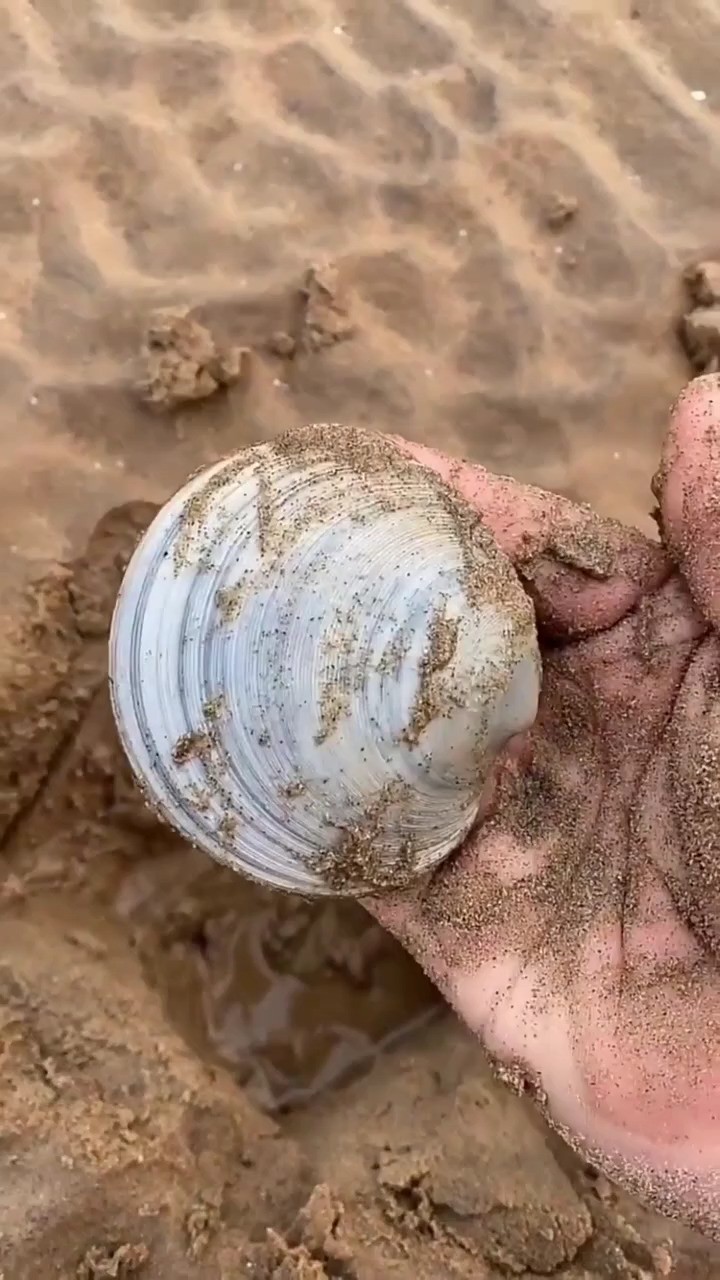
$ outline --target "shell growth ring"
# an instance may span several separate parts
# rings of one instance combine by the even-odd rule
[[[131,557],[116,605],[109,644],[112,705],[125,752],[148,801],[181,835],[219,861],[265,884],[307,895],[376,893],[403,886],[436,865],[460,843],[477,816],[484,785],[495,757],[509,738],[531,726],[537,712],[540,666],[532,603],[478,514],[437,477],[380,434],[333,425],[313,425],[243,451],[196,474],[159,512]]]

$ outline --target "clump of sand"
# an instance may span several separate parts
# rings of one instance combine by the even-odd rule
[[[159,411],[170,412],[189,403],[206,399],[220,390],[234,385],[243,377],[249,361],[249,349],[242,347],[220,348],[209,330],[189,315],[187,308],[167,308],[156,311],[149,321],[142,346],[143,373],[137,385],[139,396],[152,408]]]

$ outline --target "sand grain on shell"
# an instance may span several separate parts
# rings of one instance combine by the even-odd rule
[[[464,565],[464,585],[470,605],[483,608],[491,601],[514,616],[520,627],[532,625],[532,606],[517,588],[517,579],[510,563],[500,551],[478,512],[436,474],[410,458],[391,441],[374,431],[336,424],[313,424],[284,433],[273,445],[279,455],[294,459],[298,464],[328,463],[340,478],[349,471],[368,484],[368,493],[375,501],[379,510],[388,512],[424,501],[432,520],[447,518],[462,550]]]
[[[183,765],[195,759],[208,760],[212,750],[212,741],[208,733],[201,731],[194,731],[183,734],[175,743],[172,750],[172,758],[176,764]]]
[[[384,787],[375,799],[367,804],[363,811],[343,833],[334,848],[312,859],[311,867],[334,891],[359,897],[398,889],[410,884],[417,875],[415,850],[410,839],[394,858],[388,859],[383,848],[383,837],[387,830],[389,816],[407,807],[411,800],[410,788],[400,783],[392,783]]]
[[[419,680],[419,686],[409,725],[405,735],[407,742],[411,745],[417,745],[423,732],[433,720],[445,710],[443,689],[438,689],[436,677],[451,663],[457,646],[459,624],[457,619],[449,619],[441,609],[432,620],[429,626],[427,652],[422,659]]]
[[[287,598],[288,623],[295,607],[293,593],[297,579],[288,580],[283,568],[286,557],[317,531],[349,517],[356,525],[407,510],[415,510],[426,528],[459,552],[462,608],[483,613],[490,604],[504,617],[506,634],[503,661],[486,676],[488,706],[507,683],[507,674],[534,639],[534,614],[513,569],[474,509],[436,475],[377,432],[334,424],[312,424],[285,432],[272,444],[241,452],[208,477],[184,504],[174,559],[187,559],[186,541],[192,537],[198,572],[211,572],[214,551],[226,563],[228,547],[212,546],[221,535],[209,532],[217,516],[217,497],[232,500],[232,484],[244,485],[251,464],[257,485],[252,501],[244,507],[232,536],[258,542],[258,564],[235,587],[219,589],[215,599],[224,622],[239,619],[246,592],[270,580]],[[326,880],[334,889],[354,892],[378,891],[405,883],[415,855],[411,839],[397,860],[383,857],[383,841],[398,798],[391,787],[354,819],[354,825],[321,860]],[[364,608],[372,609],[372,593],[356,597],[353,581],[346,582],[349,606],[338,600],[327,603],[329,622],[324,637],[328,662],[324,680],[316,695],[317,744],[327,742],[352,710],[352,699],[361,693],[366,673],[354,669],[360,660],[354,644],[359,622],[353,615],[362,598]],[[428,621],[425,653],[421,659],[417,692],[408,725],[398,734],[415,748],[434,719],[451,716],[462,696],[453,679],[443,677],[453,663],[458,641],[459,618],[447,616],[447,605],[440,592],[434,616]],[[210,750],[196,734],[189,734],[174,748],[177,764],[198,755],[211,772]],[[487,767],[485,736],[481,729],[477,748],[479,789]],[[405,646],[397,636],[388,656],[398,671]],[[394,569],[391,533],[385,550],[390,573],[402,571],[399,563]],[[377,595],[383,609],[386,593],[384,589]]]
[[[189,565],[191,555],[201,571],[212,572],[214,546],[206,525],[220,495],[228,493],[253,465],[258,486],[255,504],[247,508],[247,536],[258,537],[261,561],[256,574],[218,592],[217,603],[224,621],[237,620],[247,593],[260,582],[264,573],[281,569],[282,559],[319,519],[329,524],[349,513],[358,521],[416,506],[439,531],[447,522],[461,549],[464,569],[463,582],[469,607],[482,608],[492,603],[508,620],[508,662],[525,642],[534,625],[532,606],[520,589],[515,573],[475,511],[435,474],[407,457],[393,442],[372,431],[336,424],[311,424],[284,432],[271,446],[243,450],[208,478],[184,503],[173,554],[177,568]],[[457,640],[457,623],[438,614],[430,627],[418,696],[406,737],[414,745],[433,718],[446,712],[449,694],[434,677],[450,663]],[[345,661],[333,673],[332,683],[320,693],[318,743],[327,740],[347,710],[355,683]],[[278,498],[277,483],[295,471],[308,477],[300,502],[295,494],[284,503]],[[386,662],[397,666],[405,644],[400,636]],[[312,471],[319,471],[321,484],[313,493]],[[368,509],[363,510],[358,481],[363,485]]]

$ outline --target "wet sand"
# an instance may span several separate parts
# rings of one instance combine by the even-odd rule
[[[535,1275],[619,1277],[664,1274],[666,1229],[571,1161],[523,1104],[500,1088],[412,962],[354,906],[315,906],[253,890],[174,840],[142,808],[116,746],[105,689],[107,624],[124,562],[155,507],[196,465],[297,422],[340,419],[406,435],[581,499],[651,532],[649,484],[670,403],[689,373],[676,337],[684,266],[716,251],[720,153],[715,78],[720,22],[709,0],[596,1],[436,0],[152,0],[10,0],[0,19],[0,365],[5,399],[0,504],[5,553],[0,570],[0,1058],[0,1270],[5,1280],[45,1277],[327,1277]],[[213,349],[158,337],[155,309],[171,307],[204,327]],[[683,1232],[675,1276],[710,1276],[720,1256]],[[467,1148],[468,1116],[481,1115],[482,1151]]]

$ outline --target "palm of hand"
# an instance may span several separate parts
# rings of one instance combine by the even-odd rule
[[[667,1213],[679,1214],[710,1234],[720,1234],[720,776],[720,642],[692,599],[684,577],[637,536],[603,526],[612,569],[602,581],[583,584],[541,554],[532,573],[545,642],[542,706],[523,760],[501,768],[493,811],[459,853],[416,892],[384,903],[376,912],[415,954],[505,1073],[531,1087],[552,1122],[597,1165]],[[520,526],[537,540],[536,495],[531,490],[519,515],[515,492],[510,521],[501,482],[476,472],[469,481],[501,540],[518,561]],[[562,503],[551,518],[565,520]]]

